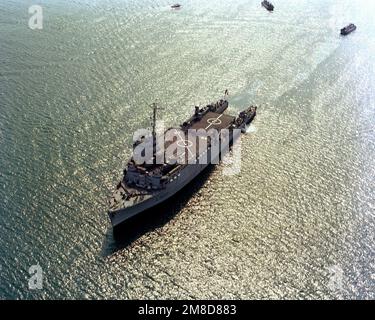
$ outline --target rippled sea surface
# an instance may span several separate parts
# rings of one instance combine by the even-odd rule
[[[294,0],[274,1],[275,12],[270,14],[260,6],[260,0],[182,1],[183,9],[172,11],[168,0],[115,0],[37,1],[43,8],[43,30],[31,30],[28,26],[30,1],[0,1],[0,298],[163,298],[356,298],[375,299],[375,40],[375,1],[323,0],[308,1]],[[159,117],[169,125],[180,124],[191,114],[194,105],[207,103],[221,96],[227,87],[231,95],[229,112],[234,114],[252,103],[260,106],[252,132],[242,138],[242,172],[235,176],[223,176],[221,165],[209,170],[169,202],[119,231],[113,232],[106,214],[108,197],[121,176],[122,170],[131,153],[132,134],[137,129],[149,125],[150,103],[158,101],[164,108]],[[28,290],[29,267],[37,264],[43,269],[43,289]],[[339,29],[350,22],[357,23],[357,31],[345,38],[339,36]]]

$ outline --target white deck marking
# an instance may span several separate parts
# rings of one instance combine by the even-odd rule
[[[211,118],[207,119],[207,122],[210,124],[204,129],[207,130],[210,126],[214,125],[218,125],[222,123],[223,122],[219,119],[221,118],[223,114],[221,114],[216,118]]]
[[[192,158],[194,155],[192,151],[190,149],[191,146],[193,146],[193,143],[191,141],[183,139],[181,136],[181,132],[177,131],[177,129],[175,129],[175,134],[176,132],[178,137],[180,140],[176,143],[181,147],[182,146],[177,143],[181,142],[182,142],[184,147],[186,148],[191,156],[188,159]],[[179,159],[185,156],[186,152],[185,150],[178,158]]]

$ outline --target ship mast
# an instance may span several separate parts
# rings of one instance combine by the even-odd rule
[[[153,153],[155,156],[157,146],[156,137],[156,124],[157,110],[159,110],[164,109],[159,107],[158,107],[156,103],[153,103],[152,106],[153,110],[152,123],[152,130],[153,148]]]
[[[153,110],[152,127],[152,134],[155,139],[156,136],[156,116],[158,108],[155,102],[154,104],[153,102],[152,106]]]

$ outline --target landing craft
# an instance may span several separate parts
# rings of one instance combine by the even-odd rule
[[[267,9],[269,11],[273,11],[274,9],[274,5],[270,2],[266,0],[262,1],[261,5]]]
[[[349,25],[345,27],[340,30],[341,35],[344,35],[345,36],[351,33],[356,30],[357,27],[353,24],[349,24]]]

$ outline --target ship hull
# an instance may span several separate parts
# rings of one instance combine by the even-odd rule
[[[113,227],[117,226],[129,219],[167,200],[187,185],[205,169],[209,164],[192,164],[186,166],[182,171],[181,169],[180,175],[174,180],[163,190],[157,193],[151,198],[140,203],[136,205],[121,209],[115,212],[110,212],[109,215]]]
[[[356,27],[353,27],[349,29],[342,29],[340,33],[342,36],[345,36],[350,34],[356,30]]]

